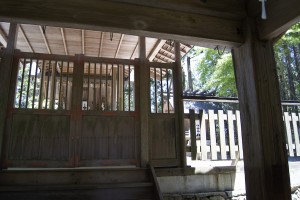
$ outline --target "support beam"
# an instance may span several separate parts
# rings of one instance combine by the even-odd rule
[[[176,117],[178,128],[179,145],[177,146],[179,152],[180,164],[182,168],[186,168],[186,148],[184,126],[184,117],[183,99],[182,94],[183,90],[182,81],[182,71],[181,60],[180,47],[180,43],[176,41],[175,40],[174,49],[175,53],[175,57],[176,69],[174,69],[174,100]]]
[[[165,43],[166,41],[167,40],[159,39],[158,39],[154,46],[148,55],[147,58],[149,61],[152,61],[153,59]]]
[[[21,34],[25,41],[28,47],[32,53],[35,53],[26,35],[25,34],[25,33],[22,26],[20,25],[19,24],[19,29]]]
[[[116,50],[114,58],[117,58],[121,45],[124,37],[124,33],[123,35],[122,33],[117,47],[117,50]]]
[[[210,13],[202,12],[196,14],[183,11],[139,5],[100,0],[89,0],[85,1],[75,0],[67,0],[63,1],[59,0],[45,1],[39,0],[26,2],[26,9],[24,9],[24,4],[23,0],[2,0],[0,10],[0,20],[5,21],[16,21],[20,23],[47,24],[47,25],[94,30],[100,30],[110,32],[115,32],[139,35],[150,37],[162,38],[166,38],[188,43],[203,45],[211,43],[227,46],[238,46],[243,43],[244,39],[239,30],[241,26],[240,20],[234,19],[228,19],[221,17],[211,15]],[[215,4],[208,10],[212,11],[218,7],[220,11],[223,8],[230,8],[230,4],[226,5],[223,1],[218,3],[214,0]],[[238,6],[241,10],[243,12],[243,6]],[[66,14],[67,11],[74,14]],[[201,8],[205,7],[204,3]]]
[[[6,36],[4,31],[1,26],[0,24],[0,44],[1,42],[4,46],[5,48],[7,45],[7,36]]]
[[[254,20],[249,19],[244,22],[245,27],[243,31],[246,37],[246,42],[240,47],[234,49],[235,68],[237,79],[237,85],[239,96],[242,124],[245,175],[247,200],[291,200],[290,188],[289,171],[287,159],[287,154],[285,146],[285,135],[281,110],[279,86],[276,70],[276,66],[273,49],[272,42],[259,40]]]
[[[67,46],[65,38],[64,28],[60,28],[61,33],[64,46],[65,54],[65,55],[69,55],[68,54]]]
[[[85,31],[83,28],[81,34],[82,48],[82,53],[84,56],[85,52]]]
[[[104,36],[104,32],[100,32],[100,39],[99,48],[98,57],[101,57],[102,52],[103,40]]]
[[[48,52],[48,54],[51,54],[51,50],[50,50],[48,42],[45,34],[44,33],[43,28],[42,30],[42,26],[39,26],[40,31],[42,35],[44,42]]]
[[[150,147],[149,140],[150,139],[149,132],[149,110],[150,106],[149,104],[150,100],[149,93],[149,81],[145,81],[150,79],[149,78],[150,71],[147,64],[146,57],[146,41],[145,37],[141,36],[139,38],[139,56],[140,60],[139,65],[138,71],[139,69],[139,100],[140,120],[141,142],[141,165],[142,167],[146,167],[149,162],[149,145]]]
[[[268,1],[266,2],[267,6],[267,20],[262,20],[259,18],[258,24],[259,34],[261,39],[266,40],[275,38],[279,36],[289,29],[291,26],[299,22],[300,22],[300,4],[299,0],[278,0],[276,1]]]
[[[171,58],[170,58],[166,55],[160,54],[162,53],[157,53],[156,57],[159,57],[163,59],[163,60],[167,60],[167,62],[173,62],[176,60]]]
[[[3,160],[5,156],[3,153],[3,145],[5,140],[5,128],[8,104],[9,94],[10,90],[15,90],[15,88],[11,88],[9,87],[11,83],[11,77],[13,62],[13,56],[16,45],[17,38],[18,32],[18,25],[14,23],[11,23],[10,26],[8,38],[7,42],[7,46],[4,51],[4,55],[1,61],[0,66],[0,92],[1,96],[0,101],[0,108],[1,112],[0,113],[0,157],[1,155],[0,164],[0,171],[4,165]]]

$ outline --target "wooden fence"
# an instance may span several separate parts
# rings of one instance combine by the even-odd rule
[[[222,109],[216,112],[213,110],[208,110],[208,114],[201,109],[197,115],[194,110],[189,110],[189,114],[184,114],[185,122],[185,129],[187,148],[187,152],[191,152],[192,160],[226,160],[243,159],[243,153],[242,138],[241,125],[240,112],[229,110],[225,113]],[[283,118],[285,123],[286,136],[288,156],[291,157],[300,156],[299,127],[300,129],[300,114],[284,112]]]

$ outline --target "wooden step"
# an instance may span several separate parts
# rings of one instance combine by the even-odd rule
[[[34,169],[28,170],[8,170],[0,171],[0,186],[26,186],[60,185],[84,185],[118,183],[149,182],[149,174],[147,169],[137,168],[118,168],[108,169],[56,169],[38,170]]]

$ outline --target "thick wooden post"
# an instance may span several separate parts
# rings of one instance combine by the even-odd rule
[[[5,132],[5,128],[7,109],[9,94],[10,90],[14,90],[16,88],[10,88],[11,76],[14,51],[16,44],[18,32],[18,25],[14,23],[11,23],[10,26],[7,44],[7,47],[5,48],[3,58],[0,64],[0,117],[0,149],[1,161],[3,157],[2,153],[3,149],[3,144],[4,140],[3,140]],[[0,170],[2,167],[2,163],[0,163]]]
[[[150,100],[149,93],[149,70],[146,58],[146,42],[145,37],[140,36],[139,39],[139,57],[140,59],[138,73],[139,71],[139,106],[140,122],[141,144],[141,165],[142,167],[146,167],[149,162],[149,110],[150,106],[149,104]]]
[[[239,95],[242,125],[245,173],[246,184],[247,200],[287,200],[291,198],[290,193],[290,186],[289,173],[285,143],[279,88],[273,49],[273,45],[271,41],[262,41],[258,40],[258,36],[254,20],[247,19],[244,24],[244,31],[246,38],[246,42],[240,47],[234,49],[234,53],[235,67],[237,79],[237,86]]]
[[[174,75],[174,89],[175,87],[174,94],[175,109],[176,115],[176,119],[178,124],[179,142],[179,151],[180,163],[181,167],[185,168],[186,166],[186,155],[185,138],[183,117],[184,111],[183,104],[182,91],[183,93],[182,78],[181,55],[180,52],[180,44],[179,42],[175,42],[175,57],[176,67]]]

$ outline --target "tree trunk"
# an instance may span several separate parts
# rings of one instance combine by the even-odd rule
[[[284,49],[288,52],[285,55],[286,64],[288,75],[288,79],[290,94],[290,100],[295,100],[297,99],[295,90],[294,79],[292,71],[292,59],[290,55],[291,52],[290,51],[287,45],[285,43],[284,45]]]

